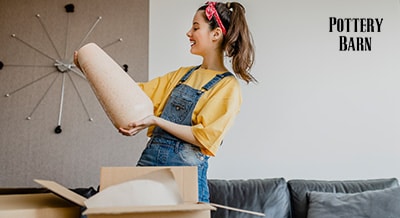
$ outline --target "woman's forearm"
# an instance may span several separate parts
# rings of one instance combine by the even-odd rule
[[[192,127],[190,126],[185,125],[177,124],[155,116],[154,118],[155,124],[164,130],[178,138],[189,143],[197,146],[200,147],[202,146],[200,142],[195,138],[192,131]]]

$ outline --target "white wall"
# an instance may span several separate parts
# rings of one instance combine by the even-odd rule
[[[256,62],[253,72],[260,84],[243,85],[244,104],[234,126],[225,138],[224,144],[215,158],[210,160],[209,178],[247,178],[274,177],[318,179],[355,179],[389,177],[400,177],[400,114],[400,42],[400,4],[398,0],[319,0],[283,1],[279,0],[259,1],[242,0],[247,12],[248,21],[256,44]],[[195,10],[206,1],[200,0],[191,1],[179,0],[150,0],[150,55],[149,62],[150,78],[163,74],[180,66],[200,63],[200,59],[189,53],[189,42],[185,34],[190,27]],[[329,20],[331,16],[346,18],[383,18],[382,31],[378,33],[345,33],[329,32]],[[372,37],[372,51],[339,51],[339,35]]]

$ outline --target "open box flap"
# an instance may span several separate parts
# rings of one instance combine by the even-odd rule
[[[96,214],[117,214],[138,213],[161,212],[169,212],[190,211],[211,210],[215,210],[215,207],[212,206],[208,204],[186,203],[182,204],[170,206],[139,206],[123,207],[119,207],[97,208],[89,208],[85,210],[83,214],[85,215]]]
[[[34,181],[39,184],[46,188],[52,192],[60,197],[76,204],[80,206],[85,206],[84,201],[85,203],[86,198],[76,193],[57,183],[53,181],[35,179]]]

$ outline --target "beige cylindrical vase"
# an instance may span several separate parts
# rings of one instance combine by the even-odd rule
[[[128,128],[128,124],[131,122],[140,120],[148,116],[153,114],[153,105],[151,101],[148,97],[136,83],[107,53],[94,43],[90,43],[85,45],[78,50],[78,60],[80,67],[90,84],[96,96],[110,120],[116,128]]]

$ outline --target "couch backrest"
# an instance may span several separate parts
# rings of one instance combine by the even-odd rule
[[[287,181],[291,199],[292,218],[306,218],[307,216],[308,205],[307,194],[312,191],[324,192],[343,193],[352,193],[389,188],[398,187],[398,182],[396,178],[391,178],[387,179],[360,180],[334,181],[307,180],[291,180]]]
[[[261,179],[239,180],[209,180],[208,182],[210,190],[210,202],[223,205],[237,208],[247,210],[264,213],[265,217],[276,218],[290,218],[290,200],[286,182],[283,178],[273,178],[271,179]],[[256,217],[245,213],[218,208],[217,210],[212,212],[212,217],[219,218],[233,218]]]

